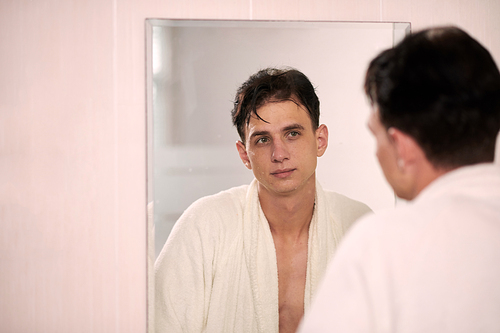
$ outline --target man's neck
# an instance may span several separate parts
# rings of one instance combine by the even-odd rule
[[[259,191],[259,197],[262,209],[269,223],[273,236],[286,237],[298,237],[305,232],[307,233],[314,210],[316,192],[315,181],[313,183],[290,195],[278,195],[272,194],[264,190]]]
[[[419,171],[415,173],[415,184],[413,192],[410,197],[410,201],[415,198],[427,187],[433,182],[445,174],[456,169],[458,167],[436,167],[426,160],[419,169]]]

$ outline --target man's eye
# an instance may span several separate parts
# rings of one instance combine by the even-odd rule
[[[266,137],[263,137],[259,138],[256,142],[257,144],[262,143],[266,143],[270,140]]]
[[[289,136],[294,137],[299,136],[300,134],[299,132],[295,131],[291,131],[289,134]]]

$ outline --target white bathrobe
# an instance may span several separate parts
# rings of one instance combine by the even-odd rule
[[[234,188],[198,200],[186,210],[174,227],[155,265],[155,324],[157,333],[164,332],[261,332],[270,333],[279,331],[277,258],[271,231],[259,203],[256,179],[251,184]],[[324,191],[317,182],[315,209],[309,230],[308,259],[304,306],[308,308],[313,294],[340,239],[349,227],[356,219],[371,210],[365,205],[336,193]]]
[[[302,323],[299,332],[304,333],[334,332],[339,333],[371,332],[436,333],[496,333],[500,332],[500,166],[491,164],[480,164],[456,169],[438,178],[423,190],[416,199],[391,211],[382,211],[360,220],[347,234],[325,274],[314,300]]]

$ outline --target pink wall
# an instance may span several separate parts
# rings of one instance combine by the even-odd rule
[[[155,1],[151,0],[51,0],[23,1],[8,0],[0,2],[0,259],[0,332],[145,332],[147,327],[146,210],[145,56],[144,21],[146,17],[193,18],[410,21],[414,29],[436,24],[452,23],[460,25],[487,45],[498,61],[500,57],[499,19],[500,2],[493,0],[460,1],[456,0],[252,0],[248,1],[220,0]]]

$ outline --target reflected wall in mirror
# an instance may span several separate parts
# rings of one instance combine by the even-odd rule
[[[184,20],[151,19],[146,21],[147,35],[148,150],[148,206],[151,213],[150,230],[154,230],[154,240],[150,239],[152,261],[157,257],[166,240],[173,225],[185,209],[196,199],[231,187],[249,183],[253,178],[252,172],[245,168],[238,156],[234,143],[240,138],[231,123],[230,112],[236,89],[252,74],[265,67],[295,67],[307,75],[316,88],[321,104],[321,122],[329,127],[329,147],[318,163],[317,177],[324,188],[338,192],[368,204],[374,211],[394,205],[394,195],[384,178],[375,158],[375,144],[366,127],[366,122],[370,109],[362,89],[365,71],[370,60],[381,50],[391,47],[410,31],[410,23],[260,21]]]

